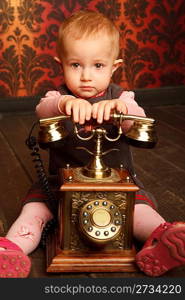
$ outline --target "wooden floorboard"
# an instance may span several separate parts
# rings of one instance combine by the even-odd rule
[[[173,105],[171,106],[146,107],[147,114],[157,120],[158,143],[154,149],[144,149],[132,147],[132,150],[137,174],[148,190],[153,193],[158,202],[159,212],[170,222],[178,220],[185,221],[185,124],[185,105]],[[0,121],[0,185],[1,189],[0,206],[0,234],[5,235],[9,227],[18,215],[21,208],[21,200],[36,177],[36,173],[31,159],[30,152],[25,145],[25,140],[29,133],[31,126],[37,120],[33,114],[25,113],[27,114],[2,114]],[[147,277],[140,272],[136,273],[88,273],[50,274],[46,273],[45,258],[45,251],[39,248],[31,254],[33,264],[30,276],[32,278],[46,277],[51,278],[59,277],[64,278],[77,277],[75,278],[88,277]],[[165,276],[170,277],[185,277],[185,267],[181,267],[168,272]],[[42,150],[41,154],[45,162],[47,169],[47,152]],[[33,134],[38,134],[36,129]]]
[[[184,119],[177,114],[173,114],[175,113],[169,111],[167,106],[166,108],[165,106],[165,110],[163,107],[154,107],[150,109],[152,116],[157,119],[158,117],[158,120],[161,120],[165,122],[169,125],[182,132],[184,132],[185,128],[185,124]]]

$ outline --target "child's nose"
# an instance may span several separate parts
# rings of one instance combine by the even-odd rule
[[[82,82],[83,81],[87,81],[91,80],[91,76],[89,68],[85,68],[82,70],[81,77]]]

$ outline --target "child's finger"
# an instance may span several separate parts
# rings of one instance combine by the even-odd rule
[[[97,115],[99,103],[94,103],[92,106],[92,116],[95,120],[97,117]]]
[[[86,116],[86,107],[84,103],[80,103],[79,108],[79,122],[80,124],[84,124]]]
[[[65,111],[67,115],[71,115],[72,109],[72,102],[70,101],[68,101],[65,106]]]
[[[124,112],[124,108],[122,103],[118,102],[116,104],[116,108],[117,112],[123,113]]]
[[[92,107],[90,103],[87,103],[86,106],[86,120],[89,121],[91,119]]]
[[[78,100],[75,104],[74,106],[73,104],[72,110],[73,120],[75,123],[79,123],[79,117],[80,119],[79,112],[79,105]]]
[[[104,108],[104,120],[109,120],[111,111],[114,107],[115,106],[111,103],[107,103]]]
[[[126,106],[123,102],[119,102],[121,103],[118,103],[117,107],[117,111],[121,113],[126,114],[127,112],[127,107]]]
[[[105,103],[103,102],[102,101],[98,107],[97,114],[97,122],[101,124],[103,121],[104,115]]]

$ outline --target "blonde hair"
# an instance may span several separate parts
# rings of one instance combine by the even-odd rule
[[[107,34],[110,38],[113,45],[113,49],[115,53],[115,58],[117,58],[119,54],[119,32],[114,23],[102,14],[94,11],[86,10],[82,10],[74,13],[68,18],[64,20],[59,29],[57,45],[57,48],[56,48],[59,59],[62,60],[62,55],[64,47],[64,43],[65,37],[71,34],[72,38],[76,39],[80,39],[88,36],[92,37],[98,34],[103,32]]]

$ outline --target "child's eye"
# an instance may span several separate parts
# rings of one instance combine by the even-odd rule
[[[70,65],[74,68],[77,68],[81,65],[78,63],[73,63]]]
[[[98,70],[99,69],[103,67],[103,64],[101,63],[96,63],[95,66]]]

